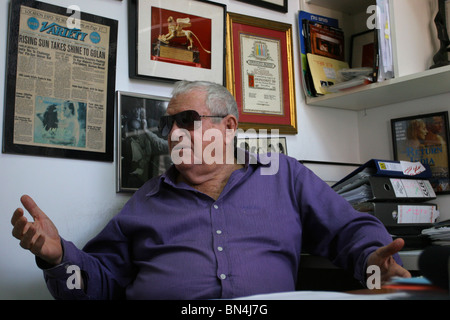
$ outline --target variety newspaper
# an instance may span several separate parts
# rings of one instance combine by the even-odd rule
[[[83,20],[71,20],[66,16],[23,6],[20,11],[20,21],[18,41],[17,70],[14,121],[14,144],[50,147],[99,152],[105,152],[106,135],[107,93],[108,69],[109,27]]]

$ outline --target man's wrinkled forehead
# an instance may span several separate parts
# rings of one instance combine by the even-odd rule
[[[173,96],[169,102],[166,112],[166,115],[171,115],[187,110],[194,110],[202,114],[209,110],[206,104],[206,97],[204,92],[194,89],[187,92],[181,93],[175,96]]]

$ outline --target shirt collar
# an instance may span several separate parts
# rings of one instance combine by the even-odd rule
[[[173,164],[167,169],[167,171],[158,177],[158,181],[153,184],[146,193],[146,196],[150,197],[158,193],[163,183],[179,189],[176,182],[179,172]],[[250,165],[257,167],[262,166],[266,167],[271,164],[262,162],[261,161],[260,156],[256,154],[250,153],[242,148],[237,148],[235,155],[238,163],[244,164],[244,167],[247,172]]]

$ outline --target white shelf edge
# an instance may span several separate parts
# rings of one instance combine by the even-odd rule
[[[336,108],[351,110],[362,110],[406,101],[443,93],[450,92],[450,66],[437,68],[428,70],[418,73],[391,79],[381,82],[371,84],[353,89],[343,92],[329,94],[319,97],[306,97],[306,105]]]

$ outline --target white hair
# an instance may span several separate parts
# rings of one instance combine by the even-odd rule
[[[212,115],[226,115],[230,114],[236,117],[237,120],[239,120],[239,116],[236,102],[234,98],[228,90],[223,86],[219,84],[207,81],[190,81],[185,80],[176,82],[174,88],[172,92],[172,98],[176,97],[177,95],[187,93],[193,90],[203,90],[206,94],[206,100],[205,102],[207,107],[210,111]]]

